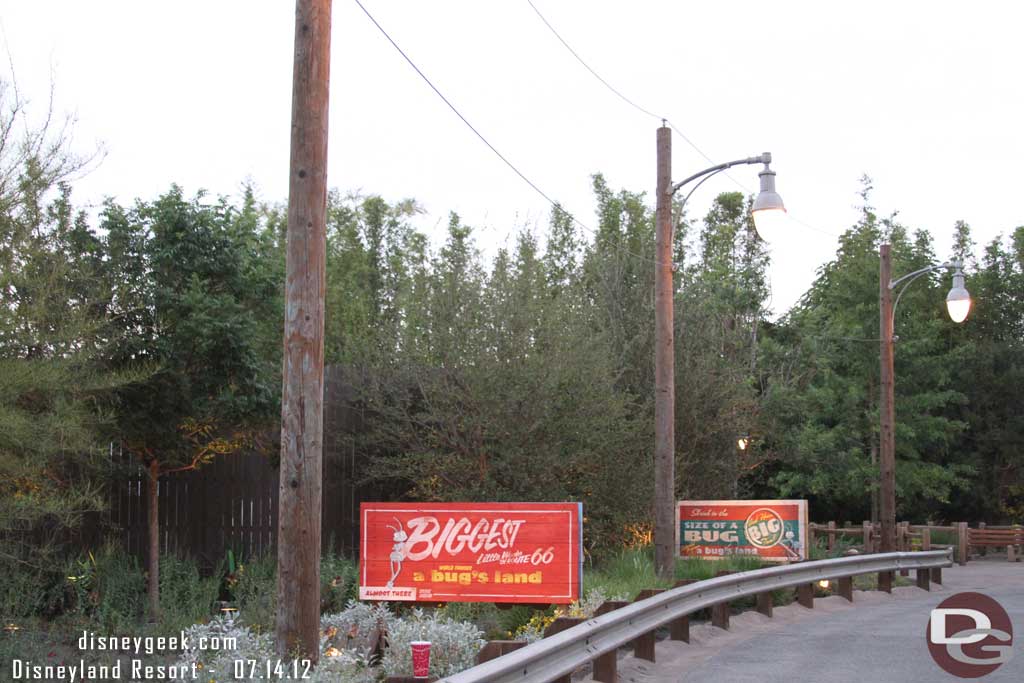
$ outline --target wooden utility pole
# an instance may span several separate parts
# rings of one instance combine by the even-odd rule
[[[880,287],[879,291],[880,311],[880,491],[881,552],[891,552],[895,550],[895,471],[894,408],[894,358],[893,343],[894,327],[892,290],[890,286],[892,275],[891,246],[883,243],[880,247]]]
[[[326,188],[331,12],[331,0],[296,0],[285,305],[282,410],[282,432],[279,501],[276,643],[282,657],[297,653],[316,662],[319,651],[322,456],[322,412],[323,394]]]
[[[674,406],[674,356],[671,191],[671,130],[663,125],[657,132],[656,248],[655,255],[655,452],[654,456],[655,486],[655,522],[654,535],[656,572],[660,578],[669,579],[674,577],[675,541]]]

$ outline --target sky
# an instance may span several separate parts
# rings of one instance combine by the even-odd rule
[[[862,175],[872,178],[871,205],[911,228],[931,231],[940,260],[948,256],[954,222],[966,220],[979,248],[1024,222],[1019,196],[1024,144],[1024,89],[1020,85],[1019,27],[1024,23],[1024,5],[1018,2],[819,2],[533,0],[533,4],[593,71],[648,114],[626,102],[595,78],[555,37],[527,0],[360,0],[394,40],[485,138],[546,194],[560,202],[589,229],[597,227],[590,177],[600,171],[612,187],[644,192],[654,206],[656,130],[665,116],[689,141],[673,134],[673,178],[677,180],[717,163],[770,151],[789,219],[786,235],[771,246],[772,310],[782,315],[811,284],[817,268],[835,255],[837,236],[857,221]],[[92,206],[111,196],[122,203],[154,198],[177,182],[187,191],[236,196],[245,180],[254,183],[263,201],[287,199],[294,5],[290,0],[0,0],[0,26],[8,63],[4,74],[41,116],[53,84],[56,110],[76,116],[75,146],[84,153],[101,144],[106,157],[75,185],[76,202]],[[483,144],[412,69],[353,0],[333,0],[328,185],[397,200],[412,196],[426,210],[415,221],[440,246],[451,210],[475,228],[478,246],[489,257],[525,228],[544,236],[551,207]],[[720,191],[756,192],[758,166],[745,166],[706,182],[690,199],[689,215],[701,217]]]

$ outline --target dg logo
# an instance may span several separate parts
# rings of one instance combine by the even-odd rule
[[[974,592],[963,592],[949,597],[932,610],[926,633],[926,637],[930,654],[938,665],[949,673],[962,678],[978,678],[991,673],[1013,657],[1013,630],[1009,615],[998,602],[986,595]]]

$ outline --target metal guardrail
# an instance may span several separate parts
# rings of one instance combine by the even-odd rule
[[[901,552],[853,556],[827,560],[813,561],[731,574],[671,589],[592,619],[515,651],[443,679],[439,683],[545,683],[569,674],[601,655],[612,651],[674,620],[702,609],[738,598],[812,583],[824,579],[838,579],[862,574],[906,570],[928,570],[953,566],[951,549],[919,552]]]

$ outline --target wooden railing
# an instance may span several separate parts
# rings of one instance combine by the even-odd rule
[[[1021,557],[1021,548],[1024,543],[1024,528],[1019,525],[987,525],[983,522],[972,528],[965,522],[959,522],[949,525],[921,525],[904,521],[896,525],[896,551],[906,551],[951,548],[959,565],[967,564],[973,549],[984,555],[989,547],[1006,548],[1009,560],[1013,561]],[[864,553],[880,552],[881,524],[866,521],[856,526],[849,522],[840,527],[833,520],[827,523],[809,523],[808,542],[813,547],[820,539],[824,539],[826,550],[834,551],[842,538],[855,538],[859,541],[851,546]],[[953,543],[936,543],[933,535],[936,531],[953,535]]]

